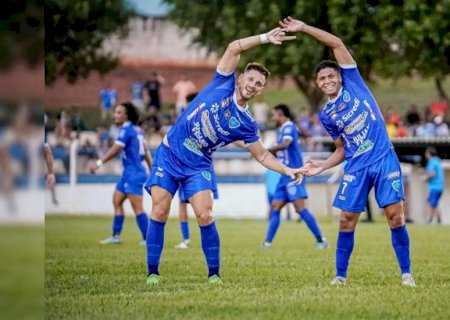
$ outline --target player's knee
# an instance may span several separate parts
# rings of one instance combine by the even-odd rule
[[[213,220],[212,210],[204,210],[197,213],[197,220],[200,225],[206,225],[210,224]]]
[[[345,215],[341,215],[339,223],[340,224],[339,229],[342,231],[350,231],[354,230],[356,226],[356,222],[352,219],[349,217]]]
[[[393,228],[399,227],[403,225],[404,223],[404,216],[402,212],[397,212],[388,216],[389,224],[390,227]]]
[[[161,208],[155,207],[152,209],[151,218],[157,221],[162,221],[160,222],[167,221],[168,216],[168,212],[167,212]]]
[[[284,205],[284,203],[275,201],[273,203],[272,201],[271,208],[271,209],[277,211],[281,210]]]

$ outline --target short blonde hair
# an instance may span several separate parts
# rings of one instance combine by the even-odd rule
[[[249,62],[245,68],[244,73],[251,70],[255,70],[259,72],[265,76],[267,79],[270,75],[270,73],[268,69],[261,64],[256,62],[251,62],[250,64]]]

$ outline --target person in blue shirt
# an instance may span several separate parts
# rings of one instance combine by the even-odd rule
[[[107,119],[108,118],[112,115],[118,99],[118,95],[116,89],[112,87],[108,82],[106,86],[104,89],[100,90],[99,96],[101,111],[101,119],[102,121]]]
[[[392,243],[401,271],[403,285],[413,287],[415,283],[411,271],[409,238],[405,223],[403,204],[404,199],[403,180],[399,161],[388,136],[383,118],[375,99],[360,74],[353,58],[340,38],[320,29],[308,25],[301,21],[289,17],[279,22],[285,32],[302,32],[314,38],[331,49],[337,61],[323,61],[315,67],[316,85],[329,98],[320,114],[321,122],[334,141],[336,149],[328,159],[322,161],[316,160],[309,160],[301,171],[307,176],[316,175],[347,160],[342,179],[333,205],[341,210],[336,252],[336,277],[332,280],[331,285],[346,285],[348,265],[354,244],[354,233],[358,220],[366,205],[369,191],[374,187],[376,199],[379,207],[383,208],[391,230]]]
[[[138,80],[133,82],[131,86],[132,98],[132,102],[134,106],[138,109],[141,114],[146,111],[145,110],[145,104],[143,92],[144,90],[144,82]]]
[[[296,184],[294,179],[286,175],[282,175],[277,185],[271,201],[271,211],[268,229],[265,240],[261,246],[262,248],[266,248],[270,247],[280,224],[280,210],[288,203],[292,203],[296,211],[308,227],[316,239],[316,248],[321,249],[328,247],[328,243],[323,236],[314,216],[307,208],[305,202],[308,197],[304,179],[301,184]],[[299,133],[297,127],[292,120],[291,112],[288,106],[283,103],[274,107],[272,111],[272,120],[279,129],[278,131],[276,144],[268,149],[272,153],[276,156],[278,160],[287,166],[294,167],[303,167],[303,162],[299,140]]]
[[[150,169],[152,164],[152,159],[148,149],[146,148],[142,129],[138,126],[139,120],[139,113],[133,104],[129,102],[125,102],[120,104],[115,108],[114,115],[115,124],[120,127],[117,138],[112,148],[108,150],[106,154],[91,167],[91,173],[93,174],[106,162],[114,158],[120,153],[122,159],[123,171],[121,179],[117,184],[113,195],[114,215],[112,227],[112,236],[100,241],[100,244],[121,244],[120,236],[123,226],[125,216],[123,205],[124,201],[128,198],[136,216],[136,221],[143,238],[140,244],[145,245],[148,225],[148,218],[143,208],[143,186],[147,178],[147,172],[143,163],[144,159]]]
[[[435,148],[431,147],[428,147],[425,152],[425,156],[427,160],[426,169],[426,178],[429,192],[427,201],[430,207],[430,215],[427,223],[432,223],[434,218],[437,218],[437,223],[441,224],[441,216],[439,208],[438,210],[439,201],[444,191],[445,187],[445,177],[444,172],[441,161]]]
[[[236,80],[235,70],[239,62],[241,53],[264,43],[281,44],[296,37],[287,37],[278,27],[266,33],[237,40],[230,43],[219,62],[216,73],[208,85],[196,96],[169,131],[158,148],[150,177],[146,184],[146,189],[152,195],[152,208],[147,237],[147,283],[153,285],[160,282],[159,265],[164,243],[164,231],[172,199],[181,183],[186,196],[193,208],[200,228],[202,247],[208,268],[208,277],[210,284],[222,284],[219,271],[220,265],[220,239],[212,213],[214,185],[213,173],[211,169],[213,151],[234,141],[242,141],[256,160],[266,167],[300,180],[302,176],[297,169],[290,168],[281,163],[268,151],[263,146],[259,138],[258,128],[249,110],[248,101],[261,93],[269,75],[268,69],[258,63],[249,63]]]

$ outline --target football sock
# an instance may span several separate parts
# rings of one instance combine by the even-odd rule
[[[165,222],[161,222],[154,220],[150,218],[147,233],[146,239],[147,247],[147,254],[148,274],[159,274],[159,267],[161,255],[164,243],[164,236]]]
[[[145,212],[143,212],[136,215],[136,222],[141,232],[142,236],[145,241],[146,237],[148,226],[148,218]]]
[[[113,236],[120,235],[120,234],[122,230],[125,217],[124,215],[114,215],[112,228],[113,234]]]
[[[215,222],[213,222],[206,226],[200,226],[202,248],[205,255],[206,261],[209,269],[208,276],[209,277],[215,274],[219,275],[220,259],[220,240],[218,232],[216,228]]]
[[[349,261],[353,249],[354,243],[354,236],[355,230],[349,232],[339,231],[337,242],[336,253],[336,276],[338,276],[346,278]]]
[[[317,240],[319,242],[323,241],[322,240],[322,235],[320,229],[314,216],[307,208],[304,208],[303,210],[299,212],[299,214],[302,219],[306,224]]]
[[[272,209],[271,210],[270,219],[265,241],[270,243],[272,242],[274,238],[278,228],[280,224],[280,211],[279,211]]]
[[[190,239],[189,226],[189,222],[187,221],[181,221],[180,223],[180,227],[182,235],[184,240],[188,240]]]
[[[408,233],[405,224],[403,226],[391,229],[391,238],[393,247],[396,254],[397,258],[402,274],[407,273],[411,273],[410,268],[410,252],[409,248],[410,246]]]

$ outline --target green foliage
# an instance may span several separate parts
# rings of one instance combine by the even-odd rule
[[[373,224],[359,224],[356,234],[356,242],[350,265],[348,284],[346,288],[334,288],[328,285],[334,274],[337,223],[321,220],[321,228],[331,242],[330,250],[317,251],[314,247],[314,240],[304,223],[283,221],[273,246],[265,251],[256,247],[264,238],[267,222],[262,220],[235,220],[221,219],[216,222],[221,236],[222,276],[225,285],[213,288],[207,281],[205,264],[196,223],[191,221],[192,244],[188,250],[177,250],[172,247],[181,240],[178,219],[170,219],[166,226],[165,245],[160,267],[162,282],[156,288],[146,285],[145,248],[138,245],[139,232],[131,215],[126,218],[122,245],[102,246],[96,242],[110,232],[111,217],[46,216],[45,304],[46,318],[51,319],[286,319],[447,319],[449,314],[447,299],[450,278],[448,273],[450,242],[450,226],[409,225],[413,268],[418,288],[401,287],[400,274],[391,244],[389,228],[383,216]]]
[[[70,83],[74,82],[80,77],[87,77],[91,71],[97,71],[101,74],[105,74],[117,65],[118,60],[113,53],[102,50],[102,45],[105,39],[114,35],[123,39],[128,33],[128,21],[134,11],[126,1],[120,0],[97,0],[93,1],[83,0],[47,0],[45,6],[46,11],[45,18],[46,33],[45,38],[45,69],[46,73],[45,78],[46,84],[50,86],[59,76],[65,76]]]

